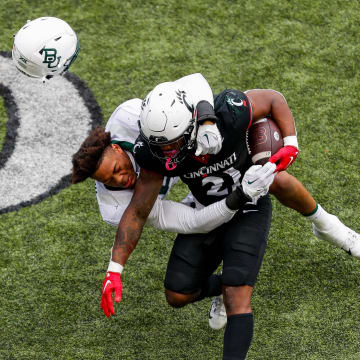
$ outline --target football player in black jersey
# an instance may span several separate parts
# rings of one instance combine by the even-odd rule
[[[271,160],[277,163],[277,171],[285,170],[296,158],[298,151],[294,121],[285,99],[280,93],[272,90],[251,90],[245,93],[235,90],[227,90],[215,97],[215,113],[209,101],[198,102],[194,107],[189,89],[169,89],[169,83],[157,87],[144,99],[141,117],[141,134],[135,147],[136,160],[142,168],[141,175],[136,184],[134,196],[119,225],[106,278],[103,285],[102,305],[106,305],[114,315],[111,292],[117,290],[121,293],[121,278],[111,278],[112,271],[120,273],[130,254],[135,247],[164,175],[181,177],[189,186],[200,205],[206,205],[225,197],[240,185],[243,174],[251,165],[245,142],[246,131],[253,121],[271,114],[281,129],[285,145]],[[269,199],[265,196],[256,203],[246,205],[231,222],[206,235],[178,236],[170,258],[165,281],[167,301],[173,306],[180,307],[208,296],[224,294],[228,322],[224,342],[224,359],[230,358],[239,359],[245,358],[252,337],[253,319],[251,309],[251,295],[261,263],[270,224],[271,210]],[[277,175],[271,190],[282,203],[305,215],[316,207],[316,203],[303,186],[294,178],[284,172]],[[195,156],[194,144],[197,127],[196,112],[207,113],[206,117],[216,123],[223,138],[221,151],[212,155]],[[223,260],[223,276],[210,275]],[[290,197],[282,196],[281,189],[286,188],[289,195],[289,177],[291,181]],[[237,198],[238,189],[234,193],[235,203],[245,199]],[[119,294],[114,301],[120,301]],[[305,202],[302,194],[308,197]]]
[[[284,137],[296,136],[295,125],[291,112],[283,96],[279,93],[272,90],[253,90],[246,95],[240,91],[232,90],[224,91],[215,98],[215,112],[207,101],[200,102],[196,108],[192,108],[191,93],[166,83],[157,86],[144,101],[140,118],[141,134],[134,148],[136,159],[142,168],[140,176],[136,184],[133,198],[123,216],[118,229],[112,252],[112,261],[123,266],[136,245],[144,224],[161,186],[163,175],[179,176],[190,188],[198,202],[205,205],[225,197],[240,186],[243,174],[251,167],[251,161],[246,148],[246,132],[252,121],[272,114],[273,119],[278,123]],[[251,296],[264,253],[271,220],[271,204],[268,196],[264,196],[257,201],[247,205],[230,222],[206,235],[177,236],[169,261],[165,282],[167,300],[172,306],[180,307],[208,296],[223,294],[228,317],[228,321],[224,340],[224,359],[244,359],[251,342],[253,327],[253,317],[251,307]],[[211,112],[223,138],[222,148],[218,154],[196,157],[193,149],[196,132],[196,111]],[[291,156],[295,159],[298,149],[289,144],[283,148],[279,164],[288,164]],[[221,278],[212,274],[223,260],[223,272]]]

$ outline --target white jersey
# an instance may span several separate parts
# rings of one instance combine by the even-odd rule
[[[163,230],[179,233],[206,233],[226,222],[230,220],[236,212],[228,208],[225,203],[225,199],[215,203],[205,208],[200,204],[190,194],[185,198],[183,203],[179,203],[164,199],[173,184],[177,182],[179,178],[169,178],[165,177],[163,185],[147,220],[147,224]],[[137,174],[139,174],[139,167],[136,163],[132,153],[132,148],[139,133],[138,121],[141,110],[142,99],[131,99],[119,105],[111,116],[106,126],[106,131],[110,131],[112,142],[117,143],[126,151],[130,158]],[[112,225],[117,226],[125,210],[129,204],[133,194],[133,189],[111,189],[99,182],[95,180],[96,194],[102,219]],[[201,93],[206,95],[195,101],[197,102],[203,99],[211,98],[211,103],[213,103],[211,88],[205,79],[201,74],[193,74],[177,80],[187,87],[190,91],[192,83],[195,86],[194,93]],[[195,204],[195,208],[189,206],[189,203]]]

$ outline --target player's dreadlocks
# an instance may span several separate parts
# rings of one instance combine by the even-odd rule
[[[72,156],[72,162],[73,166],[72,173],[72,183],[75,184],[81,182],[85,180],[89,177],[96,172],[103,158],[106,148],[110,145],[111,141],[111,137],[110,132],[105,132],[104,127],[98,127],[91,132],[82,144],[78,151]]]

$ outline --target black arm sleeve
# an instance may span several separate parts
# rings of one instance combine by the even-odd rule
[[[202,100],[197,104],[196,108],[197,112],[197,122],[200,124],[207,120],[214,121],[214,123],[217,119],[213,106],[207,101],[206,100]]]

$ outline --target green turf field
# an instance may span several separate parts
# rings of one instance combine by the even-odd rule
[[[28,20],[43,16],[55,16],[66,20],[77,32],[81,42],[81,53],[71,70],[92,90],[106,120],[118,104],[133,97],[144,97],[157,83],[174,79],[193,72],[200,72],[207,78],[215,93],[231,87],[243,90],[254,88],[274,88],[285,95],[296,119],[301,154],[289,171],[301,180],[323,207],[354,229],[360,232],[359,197],[360,171],[359,148],[360,75],[359,71],[360,5],[359,0],[298,0],[191,1],[159,0],[145,1],[85,0],[42,1],[38,0],[1,0],[0,5],[0,51],[11,51],[13,34]],[[111,360],[215,360],[221,358],[223,331],[215,332],[208,327],[209,299],[182,309],[172,309],[166,303],[163,292],[163,278],[174,234],[146,229],[123,274],[123,299],[114,318],[107,319],[100,309],[101,286],[110,255],[115,229],[101,221],[93,189],[93,181],[67,188],[35,205],[0,215],[0,360]],[[273,200],[274,216],[267,251],[254,294],[255,332],[248,360],[360,360],[360,262],[312,235],[310,222]],[[4,139],[7,113],[0,97],[0,147]],[[180,199],[186,195],[186,187],[178,185],[171,195],[171,199]]]

